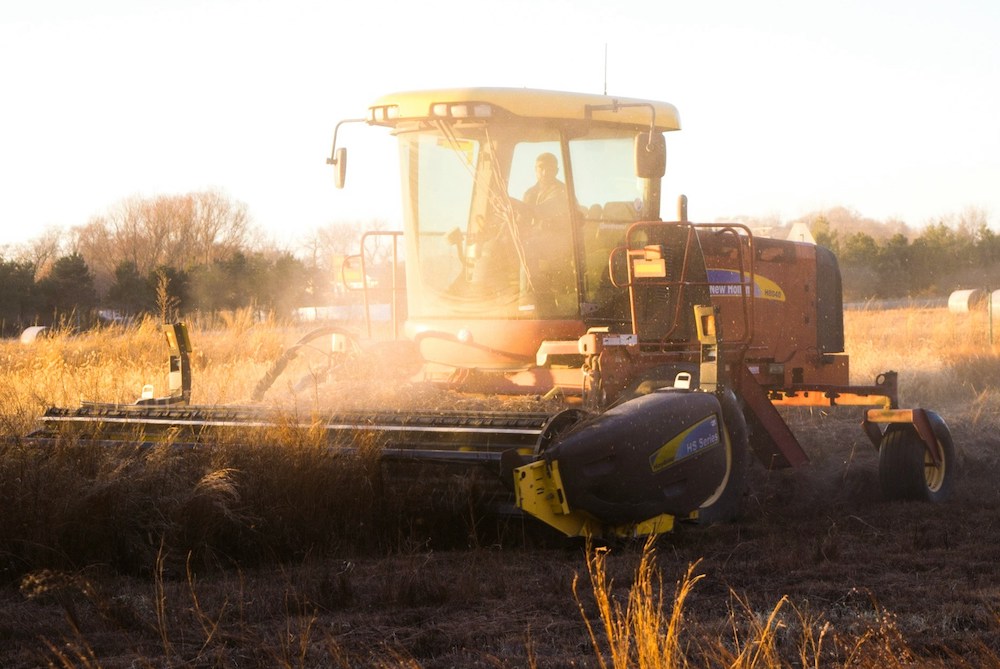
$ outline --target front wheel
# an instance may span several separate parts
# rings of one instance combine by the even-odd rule
[[[879,478],[883,496],[890,500],[911,499],[933,502],[943,502],[953,493],[957,471],[954,446],[949,429],[942,418],[934,412],[927,411],[927,417],[940,446],[941,461],[937,464],[920,438],[915,427],[909,424],[893,424],[888,427],[881,441],[879,460]]]

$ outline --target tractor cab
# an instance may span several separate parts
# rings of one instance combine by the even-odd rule
[[[457,368],[509,373],[534,367],[544,341],[574,343],[592,327],[630,330],[632,315],[628,291],[623,289],[626,256],[614,256],[634,222],[660,219],[660,182],[665,164],[664,132],[680,129],[677,110],[668,103],[546,91],[480,88],[402,93],[384,96],[369,108],[367,124],[389,127],[399,141],[406,253],[407,337],[419,343],[423,359]],[[344,151],[335,147],[330,162],[343,169]]]

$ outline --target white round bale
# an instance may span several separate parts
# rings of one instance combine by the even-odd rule
[[[966,313],[975,310],[985,308],[986,304],[986,295],[984,290],[978,289],[964,289],[952,292],[948,301],[948,308],[951,313]]]
[[[46,336],[47,326],[32,326],[25,329],[20,336],[20,342],[23,344],[33,344],[38,338]]]

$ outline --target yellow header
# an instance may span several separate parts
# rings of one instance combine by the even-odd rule
[[[655,127],[662,131],[679,130],[680,126],[678,111],[671,103],[613,96],[530,89],[506,88],[456,88],[401,92],[381,96],[369,109],[369,122],[381,125],[394,125],[399,120],[444,117],[484,118],[496,116],[505,112],[521,117],[575,120],[593,120],[607,123],[648,128],[655,112]]]

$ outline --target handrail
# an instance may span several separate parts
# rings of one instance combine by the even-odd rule
[[[366,246],[369,239],[377,237],[392,237],[392,287],[390,304],[393,339],[399,339],[399,311],[400,295],[404,291],[399,285],[399,272],[400,266],[398,244],[404,233],[400,231],[369,231],[362,234],[360,241],[360,251],[359,255],[361,267],[361,283],[363,295],[364,314],[367,338],[372,338],[372,329],[367,268],[366,263]]]

